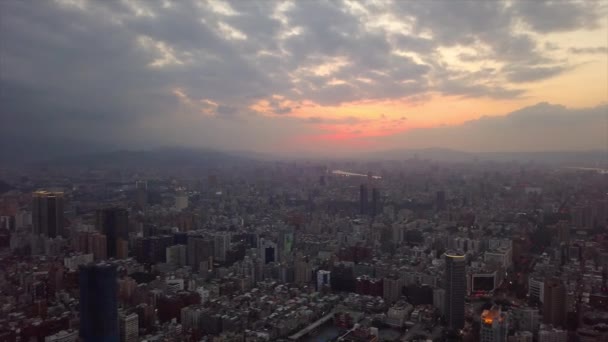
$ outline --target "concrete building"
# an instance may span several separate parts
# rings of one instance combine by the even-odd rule
[[[106,236],[106,243],[107,247],[106,250],[108,258],[116,258],[118,255],[119,240],[128,241],[129,237],[128,224],[129,226],[129,215],[127,210],[123,208],[113,207],[102,209],[97,211],[96,216],[96,225],[98,230]]]
[[[516,331],[513,336],[509,337],[508,341],[511,342],[533,342],[534,340],[534,335],[532,332],[526,331]]]
[[[528,294],[531,300],[535,300],[539,303],[543,303],[544,299],[544,279],[538,277],[530,276],[528,282]]]
[[[64,258],[64,266],[70,270],[75,271],[73,270],[77,270],[80,265],[85,265],[89,263],[93,262],[94,258],[92,253],[88,253],[90,254],[84,254],[76,255]]]
[[[46,336],[44,341],[47,342],[76,342],[78,339],[78,332],[73,330],[69,330],[67,331],[63,330],[53,335]]]
[[[543,317],[543,323],[552,325],[556,327],[564,327],[566,316],[566,289],[561,279],[555,278],[550,278],[545,281],[544,286]]]
[[[480,334],[480,342],[507,342],[507,338],[509,326],[508,314],[495,306],[488,310],[484,310],[481,315]]]
[[[189,205],[189,198],[188,196],[183,189],[179,189],[175,197],[175,209],[179,211],[186,209]]]
[[[175,246],[170,246],[166,248],[166,263],[178,267],[182,267],[186,265],[187,259],[187,245],[173,245]]]
[[[63,192],[56,192],[40,190],[33,193],[32,206],[32,225],[33,233],[39,235],[52,238],[59,236],[65,236],[64,227],[64,196]]]
[[[123,342],[137,342],[139,337],[139,319],[137,313],[132,313],[128,315],[120,315],[119,319],[120,341]]]
[[[230,250],[231,246],[231,235],[228,233],[221,233],[214,236],[214,258],[219,261],[223,262],[226,261],[226,253]]]
[[[319,291],[325,287],[330,287],[331,285],[331,272],[329,271],[324,270],[321,270],[317,271],[317,290]]]
[[[538,342],[568,342],[568,332],[564,330],[554,328],[553,326],[542,325],[540,330],[538,334]]]
[[[278,247],[276,243],[270,240],[261,238],[260,241],[260,249],[259,253],[260,253],[263,264],[267,264],[273,262],[278,262]]]
[[[136,181],[135,188],[135,196],[136,208],[140,210],[145,210],[148,202],[148,198],[147,183],[146,181]]]
[[[513,324],[517,330],[522,331],[528,331],[534,333],[538,332],[540,321],[540,316],[538,308],[524,307],[519,308],[514,308],[511,312],[511,316]]]
[[[309,262],[301,260],[300,261],[296,261],[294,266],[295,270],[295,283],[301,284],[305,284],[310,283],[312,276],[312,268]]]
[[[397,301],[401,297],[404,285],[405,285],[405,281],[401,278],[394,276],[396,277],[388,277],[384,278],[383,283],[383,297],[388,303],[392,303]]]

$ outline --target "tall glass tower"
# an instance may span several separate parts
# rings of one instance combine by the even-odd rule
[[[445,309],[447,324],[448,328],[452,330],[461,330],[464,326],[465,305],[466,283],[466,263],[465,256],[451,253],[446,253],[445,256],[446,265],[445,272]]]
[[[92,264],[79,267],[80,310],[80,336],[84,341],[91,342],[119,342],[118,310],[117,299],[117,276],[116,269],[113,265],[105,264]]]

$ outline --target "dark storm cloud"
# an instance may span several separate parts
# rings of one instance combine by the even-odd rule
[[[458,1],[399,1],[371,4],[361,13],[342,1],[298,1],[287,3],[268,1],[228,1],[219,12],[209,1],[43,1],[37,2],[5,0],[0,2],[0,113],[1,117],[0,134],[21,137],[73,137],[100,141],[141,142],[165,139],[169,141],[221,145],[228,140],[229,132],[239,132],[247,121],[248,129],[230,144],[243,145],[256,140],[259,132],[268,132],[267,136],[292,134],[303,121],[287,119],[301,101],[310,101],[323,105],[337,105],[351,101],[381,99],[421,99],[431,92],[470,97],[513,98],[523,95],[526,90],[509,83],[530,82],[553,76],[567,69],[568,65],[547,56],[531,33],[513,32],[517,23],[523,22],[538,32],[570,30],[595,27],[600,12],[594,2],[542,4],[530,1],[502,2]],[[441,47],[470,46],[488,47],[477,55],[460,54],[462,60],[491,60],[508,64],[504,71],[507,82],[499,78],[500,70],[467,71],[452,67],[438,52]],[[411,32],[392,31],[369,23],[388,14],[411,25]],[[271,114],[282,114],[276,119],[254,118],[258,113],[248,107],[261,100],[269,101]],[[571,53],[605,53],[605,49],[590,50],[578,48]],[[250,120],[220,120],[246,117]],[[271,100],[277,96],[288,102]],[[176,132],[171,138],[165,133]]]
[[[2,116],[9,119],[12,125],[1,125],[8,133],[62,135],[66,133],[66,129],[77,128],[72,134],[79,134],[79,128],[108,129],[105,134],[111,134],[126,123],[136,120],[145,113],[152,115],[164,110],[170,110],[177,100],[163,89],[164,82],[159,75],[149,72],[145,67],[146,54],[135,46],[130,34],[120,34],[115,25],[96,18],[93,13],[83,13],[70,9],[65,9],[51,2],[42,2],[33,7],[27,2],[1,2],[0,7],[2,13],[1,24]],[[140,99],[153,99],[146,102]]]
[[[602,1],[514,1],[512,5],[514,13],[534,30],[542,33],[580,29],[592,29],[598,27],[598,22],[602,17],[602,11],[606,12],[602,7]]]

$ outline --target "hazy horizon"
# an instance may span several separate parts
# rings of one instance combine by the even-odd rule
[[[531,2],[425,1],[146,1],[95,2],[82,0],[55,0],[35,3],[3,0],[0,4],[0,124],[0,138],[7,150],[14,146],[27,150],[73,145],[86,151],[86,145],[107,149],[151,149],[164,145],[227,151],[250,151],[274,155],[333,156],[396,150],[443,148],[469,152],[608,151],[608,1]]]

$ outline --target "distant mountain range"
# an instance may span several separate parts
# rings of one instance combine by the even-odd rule
[[[178,148],[157,148],[159,149],[134,151],[130,150],[123,150],[67,156],[61,157],[35,162],[36,164],[54,166],[78,166],[101,167],[106,166],[130,168],[135,167],[151,168],[156,167],[206,167],[220,165],[224,166],[234,164],[255,160],[255,159],[236,152],[234,153],[211,150]]]
[[[175,147],[163,147],[143,150],[121,149],[115,147],[81,143],[67,140],[60,143],[49,143],[43,142],[18,145],[4,142],[0,137],[0,167],[14,163],[31,163],[66,166],[86,165],[91,166],[113,165],[118,166],[139,166],[174,165],[203,166],[211,164],[227,164],[259,160],[280,160],[285,158],[261,153],[245,151],[225,151],[197,148]],[[574,151],[518,152],[487,152],[475,153],[443,148],[429,148],[427,149],[399,149],[360,153],[347,156],[343,159],[356,160],[403,160],[415,158],[446,162],[496,161],[505,162],[509,161],[549,163],[582,166],[608,167],[608,150]],[[290,155],[290,160],[304,159],[315,160],[309,156]]]

